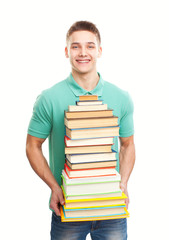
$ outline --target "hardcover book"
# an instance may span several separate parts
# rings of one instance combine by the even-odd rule
[[[110,167],[116,167],[117,163],[117,160],[113,160],[100,162],[95,162],[79,163],[74,163],[68,162],[70,161],[66,159],[66,163],[70,169],[80,169],[95,168]]]
[[[74,128],[72,129],[79,128],[86,128],[101,127],[118,126],[118,117],[114,116],[110,117],[95,118],[81,119],[70,119],[64,118],[65,127],[66,125],[69,128]]]
[[[79,101],[87,101],[98,100],[98,96],[96,95],[82,95],[80,96],[79,97]]]
[[[116,150],[115,152],[112,148],[111,151],[112,152],[102,153],[94,153],[78,154],[66,154],[66,158],[70,161],[69,162],[73,163],[77,163],[94,162],[99,162],[112,160],[116,160]]]
[[[66,162],[65,165],[65,169],[64,167],[66,174],[67,172],[68,177],[71,178],[89,177],[90,175],[90,177],[103,176],[110,176],[108,175],[112,176],[117,174],[116,173],[115,167],[110,167],[98,168],[88,169],[72,170],[66,165]]]
[[[89,111],[102,110],[106,110],[107,108],[107,104],[102,104],[98,105],[92,105],[84,106],[86,105],[82,106],[79,106],[75,105],[75,106],[73,105],[69,105],[68,109],[70,112],[73,111]]]
[[[84,128],[74,129],[70,129],[66,127],[66,134],[69,138],[74,139],[84,139],[93,138],[106,137],[110,137],[119,136],[119,126],[115,126],[117,127],[108,127],[100,128],[102,127],[94,128]]]
[[[65,134],[64,138],[65,144],[66,147],[79,146],[83,146],[98,145],[108,145],[113,144],[113,141],[114,137],[99,138],[95,138],[83,139],[73,140],[68,137]]]
[[[107,152],[111,152],[112,143],[111,145],[107,145],[93,146],[86,146],[70,147],[65,147],[65,154],[75,154],[88,153],[92,153]]]
[[[106,109],[104,110],[87,111],[74,111],[68,112],[70,111],[65,111],[65,117],[68,119],[78,119],[85,118],[83,119],[88,118],[94,118],[109,117],[113,116],[113,110],[111,109]]]

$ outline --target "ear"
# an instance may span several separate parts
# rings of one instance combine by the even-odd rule
[[[102,47],[100,46],[98,50],[98,58],[100,58],[102,54]]]
[[[65,50],[65,54],[66,58],[69,58],[68,49],[66,45]]]

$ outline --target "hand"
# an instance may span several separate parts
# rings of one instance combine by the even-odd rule
[[[51,201],[50,204],[50,208],[54,210],[56,214],[56,215],[60,216],[61,215],[60,210],[60,204],[63,205],[65,204],[65,202],[62,190],[59,186],[57,189],[56,187],[56,189],[52,191]]]
[[[128,206],[130,201],[129,202],[129,197],[127,189],[127,185],[126,185],[122,183],[120,183],[120,187],[121,189],[125,194],[128,198],[126,199],[125,200],[126,207],[128,210]]]

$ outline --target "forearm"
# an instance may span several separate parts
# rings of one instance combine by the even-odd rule
[[[127,146],[123,145],[120,148],[119,157],[120,167],[121,183],[127,186],[128,181],[131,173],[133,169],[135,161],[135,148],[134,143],[132,143]]]
[[[43,155],[42,150],[40,146],[37,146],[29,144],[26,148],[26,153],[31,166],[38,176],[50,187],[52,191],[57,188],[59,187],[59,186],[53,175],[45,158]]]

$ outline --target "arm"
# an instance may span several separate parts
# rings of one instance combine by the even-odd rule
[[[121,183],[121,188],[124,193],[128,196],[127,188],[127,184],[131,173],[133,169],[135,161],[135,152],[134,137],[132,136],[128,137],[120,137],[120,144],[119,161],[120,165]],[[129,201],[129,197],[126,201],[126,207],[128,208]]]
[[[44,156],[43,157],[42,149],[42,145],[45,140],[45,139],[34,137],[28,134],[27,136],[26,151],[27,157],[29,161],[31,166],[36,173],[50,188],[52,192],[51,201],[50,207],[55,211],[56,215],[60,215],[59,207],[59,203],[64,204],[64,199],[63,195],[62,190],[55,179]]]

